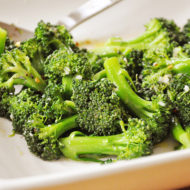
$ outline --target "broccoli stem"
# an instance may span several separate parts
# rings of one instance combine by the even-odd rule
[[[187,74],[190,75],[190,59],[188,58],[184,59],[181,59],[177,60],[171,64],[173,65],[172,70],[173,72],[178,74],[179,73]]]
[[[62,78],[62,87],[64,91],[64,95],[68,98],[71,97],[72,93],[72,86],[73,78],[70,76],[66,76]]]
[[[132,48],[143,48],[147,45],[146,42],[148,42],[148,44],[154,42],[149,40],[154,40],[154,37],[159,37],[159,39],[155,38],[156,39],[156,43],[162,39],[163,35],[160,36],[158,34],[158,33],[162,27],[162,26],[158,20],[157,19],[153,19],[148,25],[146,30],[143,34],[132,40],[126,41],[126,42],[121,40],[120,38],[111,38],[106,44],[106,45],[111,46],[129,47]]]
[[[126,138],[124,132],[123,134],[108,136],[86,136],[82,133],[78,131],[76,131],[72,133],[69,137],[60,139],[59,145],[62,152],[66,157],[76,160],[80,160],[83,157],[91,155],[106,155],[117,156],[119,155],[126,150],[127,143]]]
[[[75,116],[72,116],[63,120],[58,123],[56,123],[46,127],[40,129],[39,137],[40,139],[44,139],[48,137],[52,137],[52,136],[56,138],[60,137],[63,134],[67,131],[69,130],[77,127],[76,121],[75,121],[77,117],[77,115],[73,115]]]
[[[7,34],[7,33],[4,29],[0,28],[0,56],[1,54],[4,50],[6,40]]]
[[[146,80],[150,82],[151,81],[158,81],[158,79],[162,76],[166,75],[167,74],[185,74],[190,75],[190,59],[188,58],[181,58],[179,59],[173,59],[165,61],[160,63],[156,66],[155,67],[153,66],[152,70],[155,70],[154,73],[147,76]]]
[[[190,148],[190,134],[184,130],[179,121],[175,116],[174,121],[174,127],[172,128],[172,132],[173,136],[176,140],[182,144],[183,148]]]
[[[116,92],[123,102],[135,113],[138,117],[143,118],[151,117],[153,113],[151,113],[156,111],[152,103],[153,102],[147,101],[141,98],[133,91],[128,82],[126,79],[126,72],[123,72],[123,70],[121,67],[117,58],[113,57],[114,58],[107,59],[104,64],[105,69],[107,74],[107,78],[117,86]]]
[[[97,73],[93,76],[93,80],[96,80],[97,81],[101,79],[106,77],[106,73],[105,69]]]

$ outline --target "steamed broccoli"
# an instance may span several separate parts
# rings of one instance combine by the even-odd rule
[[[117,58],[114,57],[109,59],[104,63],[105,70],[106,68],[107,77],[116,87],[116,92],[126,106],[135,114],[140,118],[144,119],[149,127],[151,127],[153,134],[153,139],[154,143],[157,143],[161,141],[168,135],[169,129],[171,110],[171,106],[169,101],[167,97],[163,94],[158,95],[157,98],[153,99],[153,101],[149,101],[145,100],[140,97],[134,92],[130,86],[128,81],[126,78],[126,73],[121,67],[119,63]]]
[[[110,156],[115,156],[119,159],[130,159],[151,154],[152,151],[151,130],[146,124],[143,120],[135,119],[129,119],[127,126],[127,130],[122,133],[117,135],[107,136],[87,136],[82,133],[78,131],[72,132],[69,137],[64,138],[60,139],[60,148],[65,157],[72,158],[70,159],[77,160],[90,161],[94,161],[105,162],[100,158]]]
[[[73,88],[73,92],[72,99],[75,104],[78,115],[76,120],[81,130],[89,133],[95,135],[111,135],[121,133],[121,128],[119,123],[121,120],[125,122],[130,117],[131,117],[120,100],[120,99],[114,91],[117,86],[114,85],[106,79],[103,79],[99,81],[81,81],[83,80],[74,81]]]
[[[167,91],[168,95],[173,103],[175,108],[175,112],[183,126],[189,126],[190,124],[190,120],[189,116],[190,112],[190,76],[188,75],[183,74],[179,74],[174,76],[173,77],[170,81]]]
[[[29,59],[27,55],[18,49],[13,49],[13,50],[3,53],[0,59],[0,88],[4,87],[8,88],[12,88],[15,85],[20,84],[36,90],[39,91],[43,91],[46,85],[40,74],[33,68]]]
[[[165,93],[166,92],[172,78],[177,74],[185,74],[190,75],[190,58],[189,58],[184,54],[180,53],[179,57],[174,57],[170,59],[163,59],[153,64],[152,66],[144,68],[144,69],[142,72],[143,79],[142,80],[142,88],[147,89],[147,96],[156,95],[160,93],[161,92]]]
[[[143,34],[136,38],[132,40],[128,41],[124,41],[120,38],[112,38],[108,40],[105,47],[95,50],[95,52],[104,56],[109,56],[107,57],[119,55],[117,54],[121,52],[125,54],[133,49],[143,50],[147,50],[147,56],[152,57],[153,53],[155,52],[159,54],[164,54],[172,56],[171,55],[174,47],[175,47],[179,45],[184,45],[182,44],[186,43],[186,39],[184,35],[180,30],[180,29],[174,22],[174,21],[167,20],[163,18],[153,18],[146,26],[146,30]]]
[[[5,45],[4,51],[9,51],[15,48],[16,48],[14,41],[12,40],[7,36],[6,40]]]
[[[14,132],[24,135],[30,150],[35,154],[44,159],[47,160],[57,159],[60,158],[61,154],[57,145],[57,140],[58,136],[73,128],[77,126],[75,119],[76,116],[71,116],[75,114],[75,109],[73,103],[69,101],[65,101],[57,94],[53,94],[57,91],[50,91],[49,87],[43,95],[34,91],[30,89],[24,89],[18,94],[10,98],[10,106],[9,111],[11,115],[11,119],[13,124],[13,128]]]
[[[49,23],[46,23],[42,21],[41,20],[38,24],[38,26],[36,27],[34,35],[36,39],[41,45],[42,47],[51,53],[55,50],[65,46],[68,48],[70,48],[77,51],[78,49],[74,42],[73,43],[73,39],[71,35],[67,30],[64,25],[53,25]]]
[[[9,109],[10,117],[12,121],[13,129],[14,132],[17,133],[21,134],[23,133],[25,124],[28,119],[29,116],[34,113],[38,111],[38,105],[40,101],[40,94],[39,94],[34,91],[30,89],[25,89],[20,92],[20,93],[16,95],[11,97],[9,100],[10,104]]]
[[[46,125],[44,125],[43,120],[40,115],[36,114],[32,114],[26,123],[26,126],[24,131],[23,134],[27,142],[29,148],[31,152],[43,159],[46,160],[54,160],[58,159],[63,156],[59,148],[58,141],[58,137],[59,137],[66,132],[72,129],[77,127],[77,125],[75,121],[76,117],[77,116],[72,116],[62,120],[57,123]]]
[[[184,25],[183,30],[185,36],[187,40],[187,44],[190,40],[190,19],[188,19],[187,23]]]
[[[25,124],[29,117],[34,114],[34,115],[38,114],[41,118],[43,118],[44,125],[58,122],[64,118],[71,115],[75,113],[75,106],[73,102],[67,101],[65,101],[59,93],[59,90],[55,88],[52,88],[52,84],[50,82],[45,89],[44,93],[42,94],[31,89],[24,89],[18,94],[11,97],[9,101],[10,102],[10,106],[9,111],[10,112],[13,125],[13,128],[16,133],[18,133],[22,134],[25,129]]]
[[[87,56],[84,52],[80,52],[76,53],[71,50],[70,48],[64,47],[66,48],[61,48],[58,50],[54,51],[47,59],[44,66],[45,77],[54,84],[58,88],[60,92],[65,98],[70,99],[70,98],[72,94],[72,83],[73,79],[84,79],[82,80],[90,79],[92,75],[92,68]]]
[[[172,132],[174,139],[176,139],[181,145],[177,148],[182,149],[190,148],[190,126],[186,126],[185,128],[185,130],[182,126],[177,117],[176,116],[173,120],[173,125]]]

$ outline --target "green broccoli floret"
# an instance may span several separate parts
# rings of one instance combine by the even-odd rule
[[[189,116],[190,112],[190,76],[188,75],[182,74],[180,74],[173,76],[172,79],[171,78],[167,91],[168,95],[173,103],[175,108],[175,112],[176,114],[183,126],[190,126],[190,120]]]
[[[108,156],[115,156],[119,159],[129,159],[136,158],[142,156],[148,155],[152,152],[151,131],[143,120],[135,119],[129,119],[127,126],[127,130],[122,133],[117,135],[107,136],[87,136],[82,133],[78,131],[72,132],[69,137],[64,138],[60,139],[60,148],[65,157],[75,160],[92,161],[105,162],[100,158],[104,158]]]
[[[62,120],[57,123],[53,124],[45,125],[44,126],[43,119],[41,116],[37,114],[32,114],[28,120],[27,120],[25,129],[23,133],[24,136],[27,142],[30,151],[39,157],[45,160],[55,160],[60,158],[63,156],[59,148],[58,141],[58,137],[59,137],[67,131],[77,127],[77,125],[75,121],[76,117],[77,116],[72,116]]]
[[[53,25],[49,23],[46,23],[42,21],[41,20],[38,24],[38,25],[35,30],[35,34],[34,35],[36,39],[40,44],[41,42],[42,47],[47,50],[51,53],[55,50],[65,46],[72,49],[73,50],[78,50],[77,46],[75,44],[71,35],[63,25]]]
[[[39,103],[40,101],[40,97],[41,95],[37,93],[33,90],[28,88],[23,90],[18,94],[11,97],[9,101],[10,101],[10,105],[9,110],[11,121],[12,119],[13,131],[16,133],[22,134],[23,133],[25,124],[31,114],[37,112]]]
[[[9,109],[11,97],[12,97],[14,93],[14,89],[0,88],[0,117],[4,117],[5,118],[10,119],[10,114]]]
[[[161,141],[168,135],[171,113],[171,109],[172,107],[167,97],[163,94],[158,95],[157,98],[153,99],[153,101],[149,101],[145,100],[140,97],[134,92],[130,86],[128,81],[126,79],[126,71],[124,71],[121,67],[117,58],[113,57],[114,58],[107,59],[105,63],[104,64],[105,70],[106,68],[107,78],[117,87],[116,90],[115,90],[117,94],[130,110],[140,118],[143,119],[152,130],[153,134],[153,139],[154,143],[157,143]]]
[[[62,96],[68,99],[71,97],[72,93],[72,83],[73,79],[82,79],[87,80],[85,79],[90,79],[92,75],[92,68],[91,64],[88,59],[88,56],[83,52],[74,53],[69,47],[69,49],[65,47],[58,50],[54,51],[54,53],[49,56],[46,61],[44,67],[45,77],[49,80],[51,80],[54,85],[59,89]]]
[[[190,58],[187,57],[184,52],[179,52],[178,57],[176,57],[169,59],[163,59],[159,61],[154,63],[152,66],[145,68],[144,69],[142,72],[143,77],[142,84],[142,88],[149,89],[150,95],[155,95],[160,93],[161,92],[165,93],[166,90],[167,92],[167,88],[170,83],[170,81],[174,75],[179,74],[185,74],[190,75]]]
[[[45,76],[50,79],[60,80],[61,81],[63,77],[70,76],[75,77],[79,77],[83,79],[89,79],[91,76],[91,65],[89,61],[88,62],[88,57],[83,53],[76,53],[71,50],[71,49],[66,48],[62,48],[58,50],[57,50],[50,56],[48,58],[45,64]]]
[[[134,81],[138,78],[142,71],[143,67],[143,59],[144,51],[140,50],[133,50],[127,54],[123,57],[124,61],[126,61],[126,63],[124,65],[124,69],[126,69],[131,77]]]
[[[106,79],[103,79],[99,81],[81,81],[83,80],[74,81],[73,87],[73,91],[72,100],[75,104],[77,110],[78,116],[76,120],[81,130],[89,133],[95,135],[111,135],[121,133],[121,128],[119,123],[121,120],[126,121],[130,116],[114,90],[115,90],[116,86],[114,85]]]
[[[190,126],[186,126],[185,129],[183,128],[181,124],[177,118],[176,116],[173,121],[173,125],[172,132],[174,139],[178,141],[180,144],[181,145],[177,148],[182,149],[190,148]]]
[[[51,25],[50,23],[46,23],[42,21],[40,21],[37,26],[35,30],[35,33],[34,38],[32,38],[28,40],[21,43],[20,49],[25,52],[28,57],[29,57],[32,64],[37,71],[42,74],[44,73],[44,63],[48,55],[52,54],[54,51],[62,47],[68,47],[66,48],[71,49],[74,51],[78,51],[78,48],[74,43],[71,35],[66,29],[63,25]]]
[[[31,89],[25,89],[23,90],[18,94],[10,98],[10,112],[13,125],[13,130],[17,133],[18,133],[22,134],[25,127],[25,124],[29,117],[34,114],[38,114],[41,118],[43,118],[44,125],[47,125],[52,123],[56,123],[66,117],[74,114],[75,112],[75,105],[70,101],[65,101],[59,93],[59,89],[53,88],[51,87],[53,86],[50,82],[45,89],[43,94],[37,92]]]
[[[20,84],[36,90],[39,91],[43,91],[46,85],[45,82],[37,71],[33,68],[29,59],[27,55],[18,49],[13,49],[13,50],[3,53],[0,59],[0,88],[4,87],[8,88],[12,88],[15,85]]]
[[[50,53],[50,51],[49,50],[44,48],[36,39],[37,38],[33,38],[31,39],[30,39],[21,43],[20,49],[29,57],[32,65],[40,74],[43,74],[44,72],[44,63],[47,57]]]
[[[185,36],[187,40],[187,44],[190,40],[190,19],[188,19],[186,24],[184,25],[183,30]]]
[[[7,36],[5,43],[5,46],[4,51],[8,51],[7,50],[9,51],[15,48],[16,48],[14,41],[12,40]]]
[[[7,35],[7,33],[4,29],[0,28],[0,55],[3,53],[5,46]]]
[[[149,57],[152,57],[152,53],[155,52],[158,54],[162,54],[171,55],[172,52],[174,47],[179,45],[183,45],[186,41],[184,34],[180,31],[180,29],[174,22],[174,21],[167,20],[163,18],[153,18],[146,26],[146,30],[143,34],[136,38],[129,41],[124,41],[120,38],[112,38],[108,40],[105,47],[95,50],[97,53],[105,56],[108,55],[108,57],[113,56],[115,56],[121,52],[125,54],[132,50],[133,49],[143,50],[147,50],[146,54],[148,58]]]

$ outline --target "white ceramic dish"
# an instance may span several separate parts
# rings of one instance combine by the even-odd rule
[[[12,189],[30,189],[56,185],[60,185],[66,189],[78,189],[80,186],[83,189],[109,189],[132,189],[148,189],[171,188],[175,188],[186,185],[190,185],[190,174],[190,150],[178,151],[173,151],[173,143],[170,141],[164,142],[161,146],[157,146],[155,150],[155,155],[128,161],[122,161],[107,165],[101,165],[94,163],[87,163],[70,161],[65,159],[53,162],[45,162],[35,157],[28,150],[25,141],[21,136],[17,135],[13,137],[8,137],[11,133],[11,123],[4,119],[0,119],[0,190]],[[106,11],[100,15],[81,25],[72,32],[76,40],[97,39],[104,39],[114,35],[125,36],[129,38],[138,34],[143,31],[143,26],[151,17],[164,17],[175,20],[179,25],[183,25],[190,16],[190,1],[186,0],[155,0],[157,1],[149,0],[125,0],[114,7]],[[76,1],[72,0],[53,0],[0,0],[0,9],[1,21],[9,23],[14,23],[19,26],[32,30],[35,26],[37,22],[41,19],[55,23],[60,20],[71,10],[75,8],[85,1],[83,0]],[[91,179],[90,184],[86,183]],[[135,184],[134,180],[139,182]],[[155,170],[159,165],[159,169]],[[183,175],[180,180],[180,175]],[[101,179],[103,179],[103,185]]]

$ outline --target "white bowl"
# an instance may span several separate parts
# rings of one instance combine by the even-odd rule
[[[35,188],[39,189],[43,187],[49,189],[62,189],[106,189],[169,189],[181,187],[186,185],[190,185],[190,150],[177,151],[173,151],[173,143],[168,140],[155,148],[155,155],[145,157],[128,161],[121,161],[106,165],[102,165],[95,163],[90,163],[78,162],[65,159],[51,162],[43,161],[33,155],[29,152],[24,139],[19,134],[12,137],[8,137],[11,133],[11,123],[4,119],[0,119],[0,189],[4,190],[8,189],[12,190],[17,189],[30,189]],[[175,20],[181,27],[190,16],[190,1],[186,0],[155,0],[132,0],[134,1],[125,0],[100,15],[81,25],[72,32],[76,40],[80,41],[88,39],[105,39],[114,35],[119,35],[128,38],[135,36],[144,30],[143,26],[150,18],[157,17],[164,17]],[[55,23],[63,18],[65,15],[85,1],[83,0],[76,1],[56,0],[0,0],[0,7],[1,21],[9,23],[13,23],[17,25],[28,29],[33,30],[37,22],[41,19]]]

